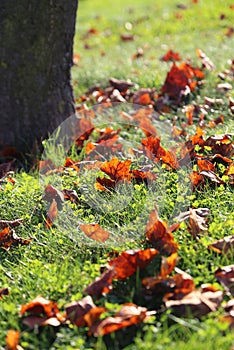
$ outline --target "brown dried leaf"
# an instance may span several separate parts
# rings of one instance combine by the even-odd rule
[[[96,278],[95,281],[90,284],[85,288],[84,292],[88,294],[97,298],[99,298],[103,295],[101,294],[106,294],[110,292],[112,289],[112,282],[114,275],[114,269],[111,268],[103,272],[101,276]]]
[[[5,227],[0,233],[0,247],[2,247],[7,250],[10,249],[11,246],[24,245],[29,245],[33,238],[25,239],[18,236],[17,236],[14,230],[9,228],[10,227]]]
[[[166,300],[165,303],[166,307],[171,310],[173,314],[179,317],[189,317],[194,316],[192,317],[200,318],[210,312],[216,311],[223,299],[223,295],[222,291],[218,291],[214,292],[210,291],[195,290],[190,293],[186,295],[181,299],[177,300]]]
[[[91,310],[96,307],[91,297],[92,296],[87,296],[77,302],[74,301],[67,305],[65,309],[66,313],[66,319],[77,326],[85,326],[86,322],[84,318],[85,315]]]
[[[220,268],[218,268],[215,273],[215,276],[218,281],[223,285],[227,292],[234,296],[234,265],[230,265]]]
[[[166,223],[160,220],[157,213],[156,209],[154,209],[150,212],[149,219],[149,220],[146,226],[146,240],[163,255],[170,255],[173,253],[177,252],[178,248],[178,244],[174,241],[174,238]]]
[[[234,252],[234,236],[228,236],[216,241],[208,246],[208,248],[213,250],[221,254],[221,253],[231,255],[233,256]]]
[[[1,300],[3,296],[7,296],[9,293],[9,289],[7,288],[1,288],[0,291],[0,300]]]
[[[194,209],[190,208],[189,224],[188,228],[193,238],[196,238],[199,234],[204,232],[208,230],[206,220],[204,217],[197,215],[196,211]]]

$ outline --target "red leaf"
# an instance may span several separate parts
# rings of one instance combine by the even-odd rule
[[[159,252],[155,249],[147,249],[143,250],[128,250],[123,252],[116,258],[108,262],[109,265],[114,268],[114,273],[115,271],[114,278],[117,279],[124,279],[131,276],[132,275],[136,272],[137,268],[144,269],[152,260],[158,253]]]
[[[190,92],[194,90],[195,86],[197,85],[197,81],[195,79],[204,79],[204,73],[199,70],[194,68],[190,65],[188,63],[182,62],[179,67],[174,63],[170,71],[167,75],[165,82],[161,89],[161,95],[167,95],[178,104],[180,103],[183,96]]]
[[[193,171],[189,176],[190,179],[192,183],[193,187],[193,189],[197,187],[198,186],[202,186],[204,183],[204,177],[197,172],[195,171]]]
[[[88,237],[93,240],[103,243],[109,238],[109,232],[101,228],[98,223],[95,223],[91,224],[79,224],[79,225],[81,229],[86,235]]]
[[[163,255],[170,255],[173,253],[177,252],[178,248],[178,244],[174,241],[174,238],[171,232],[165,223],[159,219],[156,209],[155,209],[151,211],[149,216],[149,220],[146,226],[146,240]]]

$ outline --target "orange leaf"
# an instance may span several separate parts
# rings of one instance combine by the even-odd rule
[[[214,172],[215,170],[215,168],[213,164],[209,161],[205,159],[197,159],[197,163],[199,170],[200,171],[204,171],[202,170],[208,171],[209,171],[209,170]]]
[[[116,156],[109,161],[103,163],[105,164],[101,165],[100,169],[109,176],[112,180],[116,181],[125,180],[129,181],[131,179],[131,175],[130,170],[131,160],[128,160],[121,162]]]
[[[21,332],[10,329],[7,333],[6,340],[7,349],[10,350],[19,350],[23,348],[19,347],[19,345],[20,333]]]
[[[166,258],[167,257],[162,257],[161,267],[160,272],[160,277],[163,279],[167,277],[174,269],[176,265],[178,259],[178,255],[177,252],[173,253],[173,254]]]
[[[32,238],[28,239],[20,238],[22,237],[17,236],[14,230],[9,228],[10,227],[5,227],[0,233],[0,247],[2,247],[8,250],[11,246],[24,245],[29,245],[32,240]]]
[[[27,324],[30,328],[34,328],[36,326],[43,326],[45,325],[58,326],[64,321],[64,317],[60,314],[57,304],[40,296],[39,296],[27,304],[26,305],[22,305],[20,310],[20,314],[23,315],[27,312],[28,314],[29,315],[23,318],[23,323]]]
[[[155,249],[147,249],[143,250],[128,250],[123,252],[116,258],[108,262],[109,265],[114,268],[115,273],[114,276],[115,279],[124,279],[131,276],[132,275],[136,272],[137,268],[144,269],[152,260],[158,253],[159,252]]]
[[[174,241],[174,238],[171,232],[165,223],[159,219],[156,209],[154,209],[150,212],[149,219],[149,220],[146,226],[146,240],[156,248],[161,253],[159,254],[166,255],[171,254],[177,252],[178,248],[178,244]]]
[[[145,307],[141,307],[134,304],[128,303],[129,304],[124,304],[119,312],[113,317],[108,317],[103,320],[93,327],[91,327],[90,331],[96,336],[104,335],[109,333],[114,332],[122,328],[138,324],[144,321],[144,320],[147,316],[147,310]]]
[[[81,229],[86,235],[89,238],[99,242],[104,243],[109,237],[109,232],[101,228],[98,223],[94,223],[90,224],[79,224],[79,225]]]

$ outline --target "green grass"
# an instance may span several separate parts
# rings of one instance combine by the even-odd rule
[[[0,251],[0,288],[8,287],[11,293],[0,301],[0,349],[4,349],[7,330],[13,328],[21,331],[20,343],[26,350],[117,349],[136,350],[145,349],[182,350],[187,349],[230,350],[233,345],[233,335],[225,324],[218,321],[223,312],[221,308],[203,319],[177,319],[167,314],[150,320],[134,328],[124,330],[103,338],[87,337],[87,329],[68,325],[55,329],[48,327],[31,330],[22,324],[18,308],[39,295],[57,302],[61,311],[68,302],[82,299],[84,288],[100,274],[100,268],[108,259],[108,252],[114,249],[121,251],[133,248],[144,248],[144,229],[148,212],[155,199],[162,204],[160,215],[164,220],[172,219],[171,214],[175,208],[178,213],[184,205],[177,193],[175,173],[163,171],[159,180],[160,186],[149,190],[143,185],[137,185],[127,207],[120,211],[113,212],[115,201],[121,195],[118,191],[111,204],[105,194],[96,196],[88,189],[86,194],[84,185],[91,186],[96,175],[84,173],[79,180],[76,172],[71,171],[61,177],[55,176],[46,181],[58,181],[60,188],[73,188],[78,192],[79,202],[77,206],[66,201],[66,214],[60,213],[57,223],[49,230],[45,229],[44,220],[47,208],[42,198],[45,185],[40,183],[38,173],[20,171],[15,176],[16,184],[4,183],[0,192],[0,218],[8,220],[23,217],[25,222],[16,229],[18,236],[34,238],[30,245]],[[204,96],[223,98],[224,104],[209,111],[207,120],[211,120],[222,114],[226,117],[224,124],[206,130],[206,137],[213,134],[233,132],[234,120],[228,109],[227,95],[216,91],[217,73],[228,68],[233,57],[234,36],[228,38],[224,33],[234,22],[234,11],[228,8],[232,1],[200,1],[196,5],[189,0],[183,2],[188,7],[185,11],[177,7],[177,2],[168,0],[162,2],[133,0],[116,2],[95,0],[80,1],[77,22],[74,52],[81,56],[78,66],[73,67],[72,76],[76,100],[89,88],[98,83],[102,86],[107,86],[109,77],[130,79],[140,87],[156,87],[158,92],[172,63],[160,62],[160,57],[169,49],[179,52],[183,60],[190,58],[194,66],[201,65],[195,53],[196,48],[203,49],[216,66],[215,72],[207,72],[204,87],[191,100],[202,104]],[[196,208],[205,207],[210,209],[208,233],[198,239],[192,239],[184,224],[174,233],[175,239],[180,245],[178,267],[191,274],[198,289],[204,283],[210,283],[222,289],[213,276],[218,267],[233,263],[231,256],[219,255],[206,248],[214,240],[233,234],[234,215],[233,204],[233,187],[226,185],[213,187],[206,186],[204,191],[187,192],[186,203]],[[104,305],[110,310],[115,310],[122,302],[132,302],[139,289],[138,278],[134,276],[126,281],[115,283],[114,292],[96,303]],[[80,221],[91,222],[98,221],[102,227],[110,230],[113,239],[109,245],[88,244],[78,227]],[[130,144],[138,144],[142,136],[141,131],[125,130],[120,133],[121,139]],[[184,121],[184,111],[178,110],[162,117],[171,121],[177,114],[178,120]],[[127,32],[133,33],[135,41],[125,42],[120,39],[120,35]],[[139,46],[143,48],[144,56],[136,60],[131,59]],[[158,270],[157,260],[156,265],[150,266],[146,273],[154,274]],[[100,211],[98,207],[101,200],[108,204],[104,211]],[[90,28],[98,29],[98,33],[84,37]],[[197,125],[192,125],[186,130],[193,135]],[[126,29],[126,22],[132,23],[132,30]],[[89,45],[91,49],[85,49],[83,44]],[[94,205],[90,207],[91,194]],[[219,19],[221,14],[225,15],[224,20]],[[63,158],[63,152],[55,161]]]

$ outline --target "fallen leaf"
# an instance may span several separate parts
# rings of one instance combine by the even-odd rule
[[[79,200],[77,192],[74,190],[69,189],[66,189],[62,190],[62,191],[64,198],[64,200],[69,200],[73,203],[74,203],[78,204],[79,202]]]
[[[114,267],[114,278],[117,279],[124,279],[134,274],[138,268],[140,269],[144,269],[152,260],[158,253],[159,252],[155,249],[147,249],[143,250],[129,250],[122,252],[119,256],[114,259],[109,261],[108,263],[113,269]]]
[[[20,219],[10,220],[12,221],[4,220],[0,220],[0,228],[4,229],[5,228],[7,227],[14,228],[18,226],[23,223],[24,219],[22,218],[18,218]]]
[[[217,253],[228,254],[233,255],[234,249],[234,236],[228,236],[216,241],[209,245],[208,248],[213,250],[217,252]]]
[[[25,239],[18,236],[17,235],[14,230],[9,228],[10,227],[5,227],[0,233],[0,247],[2,247],[7,250],[10,249],[11,246],[24,245],[29,245],[33,238]]]
[[[207,225],[206,218],[202,216],[197,215],[197,213],[194,209],[190,208],[189,224],[188,229],[191,234],[193,238],[195,238],[201,233],[206,232],[208,228]]]
[[[45,193],[42,199],[52,204],[55,199],[56,202],[59,210],[63,209],[62,208],[62,205],[64,201],[64,197],[63,193],[59,190],[57,189],[53,186],[49,184],[48,184],[45,189]]]
[[[133,35],[131,34],[122,34],[120,37],[122,41],[133,41],[135,39]]]
[[[73,324],[80,327],[85,326],[86,322],[84,318],[85,315],[92,309],[96,307],[91,297],[92,296],[87,296],[82,299],[78,301],[74,301],[69,304],[65,307],[66,316],[66,320],[68,320]]]
[[[192,183],[193,189],[193,190],[197,187],[199,186],[200,187],[204,185],[204,178],[199,172],[193,171],[190,175],[189,173],[189,177]]]
[[[144,56],[144,51],[141,47],[139,48],[138,48],[136,53],[132,55],[132,59],[134,60]]]
[[[134,86],[134,85],[130,80],[124,81],[126,80],[119,80],[112,77],[112,78],[109,79],[109,82],[111,86],[115,89],[119,90],[120,92],[124,92],[128,90],[129,88]]]
[[[9,293],[9,289],[7,288],[1,288],[0,291],[0,300],[1,300],[3,296],[7,296]]]
[[[188,63],[182,62],[180,66],[178,66],[174,63],[171,69],[168,73],[165,82],[161,89],[161,95],[167,95],[175,102],[173,103],[179,104],[184,96],[188,95],[192,91],[194,90],[197,85],[197,79],[204,79],[204,74],[201,70],[194,68]]]
[[[174,238],[166,223],[159,219],[156,209],[153,209],[150,213],[148,222],[146,226],[146,239],[148,243],[152,244],[152,246],[158,250],[160,254],[165,255],[170,255],[173,253],[177,252],[178,248],[178,244],[174,241]]]
[[[165,278],[173,271],[175,267],[178,260],[178,256],[177,252],[173,253],[173,254],[166,258],[167,257],[162,257],[160,273],[159,277],[163,279]]]
[[[99,224],[97,223],[94,223],[90,224],[79,224],[79,225],[81,229],[85,234],[85,235],[91,239],[101,243],[104,243],[109,237],[109,232],[101,228]]]
[[[117,183],[117,182],[127,180],[125,181],[130,181],[131,177],[130,169],[131,161],[131,160],[120,161],[116,156],[109,161],[105,162],[101,165],[100,170],[107,174],[111,179]]]
[[[46,222],[46,228],[50,229],[52,225],[55,218],[57,217],[58,213],[57,201],[54,199],[53,199],[51,204],[47,213]]]
[[[214,166],[211,162],[206,159],[197,159],[197,164],[200,172],[203,171],[210,171],[214,172],[215,171],[215,167]]]
[[[95,127],[94,126],[91,121],[87,118],[88,119],[82,118],[77,118],[76,123],[77,124],[73,125],[72,124],[73,132],[72,140],[73,138],[78,149],[82,149],[85,141],[88,140],[89,137],[92,133]]]
[[[40,296],[39,296],[27,304],[26,305],[22,305],[20,309],[20,314],[23,315],[27,312],[29,314],[23,318],[23,323],[27,325],[29,326],[27,327],[33,328],[37,326],[41,326],[50,325],[56,327],[60,325],[61,323],[65,321],[65,319],[60,313],[56,303],[55,303]]]
[[[215,276],[218,281],[223,285],[227,292],[234,296],[234,265],[231,265],[223,267],[217,269],[215,272]]]
[[[232,330],[234,327],[234,299],[230,299],[224,306],[223,304],[223,307],[226,312],[224,315],[219,317],[219,321],[224,322],[228,322],[229,324],[229,328]]]
[[[112,289],[112,282],[114,274],[114,272],[113,268],[112,268],[103,272],[102,275],[96,278],[95,281],[90,284],[85,288],[84,292],[88,294],[97,298],[99,298],[104,294],[105,294],[109,293]]]
[[[12,329],[8,330],[6,338],[6,350],[23,350],[23,349],[19,344],[20,336],[20,332]]]
[[[144,321],[144,320],[147,316],[147,310],[145,307],[141,307],[131,303],[128,303],[123,305],[119,312],[118,311],[114,317],[108,317],[101,321],[93,327],[91,327],[90,331],[94,336],[98,336],[108,334],[112,332],[114,332],[122,328],[127,327],[138,324]]]
[[[223,300],[223,295],[222,291],[218,291],[214,292],[210,291],[195,290],[190,293],[185,295],[182,299],[176,300],[165,300],[165,304],[166,308],[171,310],[172,314],[173,314],[179,317],[189,317],[194,316],[192,317],[200,318],[210,312],[215,312]]]
[[[210,59],[201,49],[196,49],[196,53],[200,60],[201,60],[202,64],[203,67],[210,71],[213,71],[215,68],[214,64]]]
[[[173,50],[169,50],[165,55],[160,58],[161,61],[166,61],[164,62],[171,61],[179,61],[181,60],[180,55],[178,52],[174,52]]]
[[[215,183],[220,184],[224,184],[224,181],[220,178],[212,171],[209,170],[205,171],[204,170],[200,172],[200,176],[201,175],[205,178],[206,178]]]

